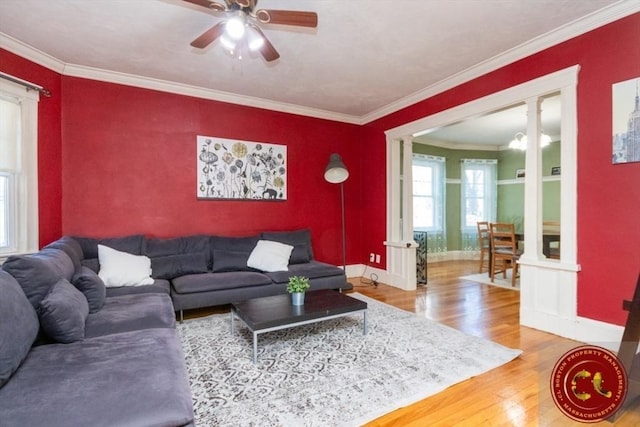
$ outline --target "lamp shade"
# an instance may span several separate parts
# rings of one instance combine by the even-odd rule
[[[341,158],[340,154],[333,153],[330,157],[329,162],[326,167],[324,176],[325,180],[331,183],[335,184],[344,182],[349,177],[349,173]]]

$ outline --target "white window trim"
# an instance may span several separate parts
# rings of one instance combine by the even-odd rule
[[[443,157],[420,154],[413,154],[413,166],[417,163],[430,164],[437,164],[439,169],[434,171],[434,183],[433,196],[432,196],[434,203],[434,227],[413,227],[414,230],[421,231],[444,232],[446,228],[445,220],[446,216],[445,210],[446,200],[446,159]],[[435,188],[438,183],[440,188]],[[414,193],[413,197],[416,197]]]
[[[9,231],[15,234],[14,246],[7,251],[0,252],[0,258],[15,254],[34,252],[38,250],[39,231],[38,214],[38,180],[37,135],[39,93],[35,91],[27,91],[24,86],[8,81],[0,80],[0,94],[18,99],[22,107],[21,114],[21,136],[20,159],[20,170],[16,176],[15,189],[18,202],[15,213],[17,221],[16,229]]]
[[[474,166],[481,165],[493,165],[494,169],[493,174],[493,182],[485,182],[485,195],[483,198],[484,210],[487,214],[485,221],[492,222],[496,222],[497,200],[497,165],[498,161],[494,159],[461,159],[461,187],[460,191],[461,197],[461,231],[466,232],[477,232],[477,225],[475,224],[468,226],[465,224],[466,210],[466,203],[465,184],[466,180],[464,175],[465,165],[470,165]]]

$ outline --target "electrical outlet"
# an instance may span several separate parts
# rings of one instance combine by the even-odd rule
[[[375,257],[374,253],[370,253],[370,257],[369,258],[370,262],[374,262]]]
[[[378,265],[380,262],[380,254],[376,254],[375,257],[375,261]]]

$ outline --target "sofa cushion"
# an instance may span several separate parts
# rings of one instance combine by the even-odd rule
[[[85,339],[112,334],[154,328],[175,328],[175,316],[172,303],[169,295],[158,293],[147,293],[145,294],[134,294],[108,297],[101,311],[89,315],[86,322],[85,331]]]
[[[98,274],[107,287],[132,286],[148,285],[153,283],[151,276],[151,261],[147,256],[141,255],[134,255],[99,244],[98,249],[100,269]]]
[[[251,253],[247,262],[248,267],[254,268],[259,270],[268,272],[283,271],[288,271],[289,258],[293,249],[293,246],[277,242],[265,240],[260,240],[254,249]]]
[[[99,272],[100,267],[98,259],[98,244],[104,245],[119,251],[126,252],[135,255],[141,255],[143,250],[144,235],[132,235],[130,236],[98,239],[89,237],[73,237],[73,239],[79,243],[83,253],[83,258],[81,261],[81,265],[89,267],[95,272]]]
[[[106,288],[104,283],[97,273],[87,267],[82,266],[79,271],[78,270],[72,279],[73,285],[84,294],[88,302],[89,308],[89,312],[92,313],[99,311],[104,305],[106,294]]]
[[[44,247],[47,248],[59,249],[65,252],[69,256],[73,263],[75,271],[80,270],[81,262],[84,258],[84,254],[80,245],[76,240],[68,236],[64,236]]]
[[[212,272],[238,271],[251,271],[247,264],[249,256],[255,247],[260,237],[256,235],[257,236],[239,237],[230,237],[212,236],[211,241],[213,259]]]
[[[52,427],[83,426],[99,427],[118,426],[184,426],[193,422],[192,399],[185,367],[184,354],[175,329],[157,328],[103,336],[69,344],[53,344],[33,348],[21,367],[0,391],[0,404],[1,424],[9,426],[43,426]]]
[[[179,254],[162,256],[151,258],[152,277],[162,279],[170,279],[187,274],[205,273],[209,271],[205,253],[199,253]]]
[[[170,238],[166,239],[160,238],[151,238],[145,239],[143,253],[151,258],[181,254],[204,254],[207,263],[207,267],[210,267],[211,261],[211,247],[210,236],[204,235],[193,235],[184,237]]]
[[[9,256],[2,267],[19,282],[25,294],[34,308],[38,308],[42,300],[48,293],[52,285],[56,283],[60,278],[71,280],[75,270],[72,262],[68,255],[63,251],[58,249],[48,248],[50,249],[43,249],[37,253],[28,255]]]
[[[5,384],[27,355],[38,334],[39,327],[38,318],[36,312],[29,302],[18,282],[8,273],[0,269],[0,389]]]
[[[310,261],[310,262],[302,264],[289,265],[289,270],[287,271],[271,272],[265,273],[274,283],[287,283],[290,276],[303,276],[312,279],[337,276],[344,276],[343,270],[333,265],[316,261]]]
[[[274,241],[294,246],[289,262],[291,264],[306,263],[313,259],[313,255],[311,241],[310,229],[301,229],[303,230],[287,231],[281,231],[265,232],[261,234],[261,239]]]
[[[138,294],[153,293],[158,293],[169,294],[171,286],[169,281],[164,279],[155,279],[153,283],[154,284],[138,286],[112,287],[106,289],[107,298],[114,296]]]
[[[129,236],[97,239],[89,237],[79,237],[75,236],[72,238],[80,244],[85,259],[98,258],[98,244],[110,247],[117,250],[130,253],[136,255],[142,254],[142,250],[144,239],[144,235],[133,235]]]
[[[272,284],[271,279],[262,273],[246,271],[211,273],[189,275],[178,277],[172,280],[172,284],[175,291],[182,294],[213,291],[232,288],[258,286]]]
[[[60,279],[57,283],[53,285],[50,291],[41,302],[38,310],[39,314],[40,324],[44,332],[55,341],[63,343],[69,343],[84,339],[86,319],[89,313],[89,307],[85,296],[68,281],[65,279]]]

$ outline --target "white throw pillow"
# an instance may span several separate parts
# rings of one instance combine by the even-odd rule
[[[247,262],[247,266],[253,268],[263,271],[269,272],[282,271],[288,271],[289,259],[294,248],[293,246],[273,241],[263,240],[259,240],[250,255]]]
[[[100,266],[99,276],[107,287],[136,286],[154,284],[154,279],[150,277],[151,273],[151,260],[146,256],[139,256],[115,250],[114,248],[98,244],[98,255]]]

